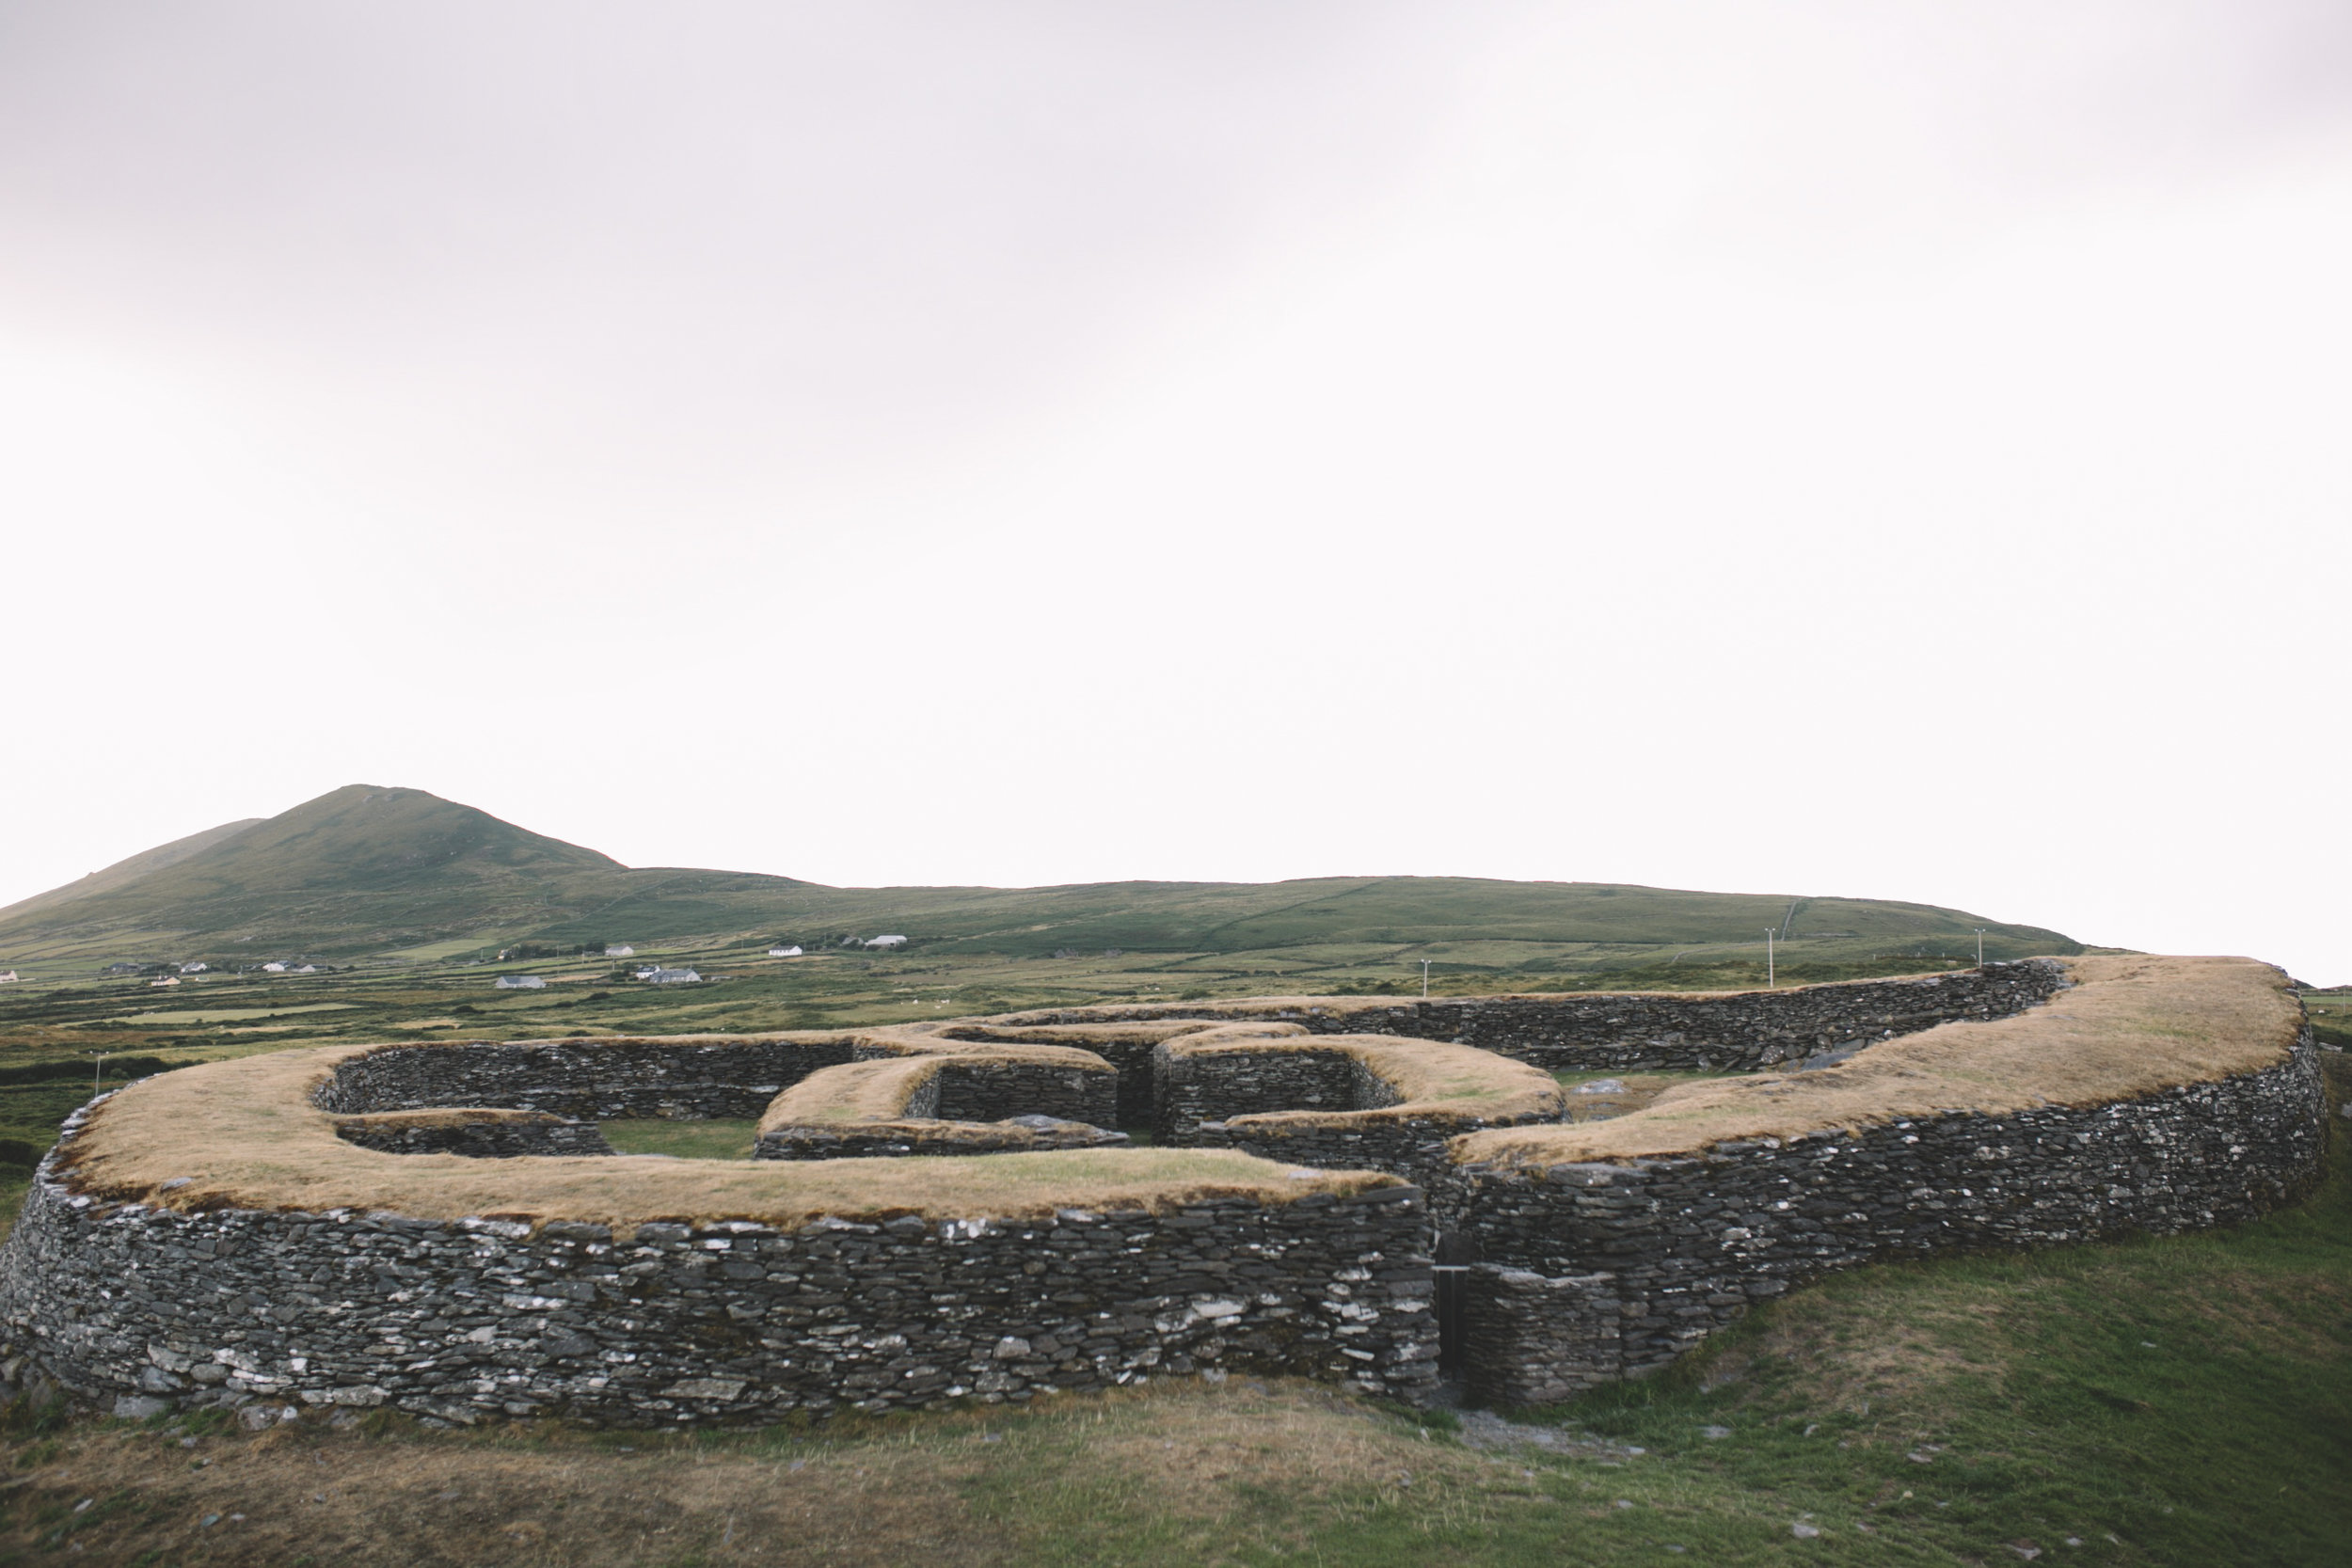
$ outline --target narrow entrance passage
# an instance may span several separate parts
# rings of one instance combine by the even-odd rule
[[[1438,1234],[1432,1249],[1438,1339],[1438,1369],[1441,1378],[1454,1379],[1462,1377],[1466,1365],[1468,1274],[1475,1257],[1475,1243],[1452,1231]]]
[[[1465,1360],[1465,1315],[1468,1265],[1435,1265],[1435,1297],[1438,1329],[1438,1370],[1441,1377],[1455,1378],[1463,1374]]]

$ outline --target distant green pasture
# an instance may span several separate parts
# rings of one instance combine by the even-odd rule
[[[193,1023],[233,1022],[317,1012],[351,1009],[360,1005],[353,1002],[322,1002],[288,1006],[268,1006],[205,1008],[139,1013],[117,1018],[109,1022],[152,1026]]]

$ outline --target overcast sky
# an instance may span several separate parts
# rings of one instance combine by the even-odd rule
[[[421,787],[640,864],[724,865],[850,885],[1441,873],[1917,899],[2150,950],[2253,953],[2315,982],[2352,980],[2352,917],[2342,895],[2352,467],[2352,12],[2336,0],[1563,3],[409,4],[0,1],[0,903],[173,837],[358,782]]]

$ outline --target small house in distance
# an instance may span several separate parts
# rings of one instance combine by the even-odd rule
[[[179,969],[179,973],[183,974],[193,974],[206,973],[210,966],[202,961],[199,960],[182,964]]]
[[[149,980],[150,988],[159,988],[177,987],[182,983],[178,975],[165,975]]]
[[[606,946],[603,950],[603,956],[610,958],[627,958],[634,956],[634,947],[628,943],[613,943]]]
[[[16,971],[12,970],[0,972],[0,983],[19,983],[19,976]]]
[[[804,950],[796,944],[787,946],[783,945],[771,946],[768,951],[768,956],[777,958],[802,956]]]
[[[534,975],[501,975],[494,980],[494,989],[519,990],[531,990],[545,989],[547,984],[544,978]]]
[[[866,947],[887,949],[905,945],[909,940],[904,934],[884,934],[869,939],[863,944]]]
[[[286,973],[288,967],[283,961],[271,961],[263,964],[262,968],[264,973],[275,974]]]
[[[656,984],[698,983],[702,978],[698,972],[691,968],[657,968],[643,976],[647,982]]]

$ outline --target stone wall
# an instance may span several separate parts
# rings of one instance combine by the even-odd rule
[[[914,1214],[777,1230],[748,1223],[641,1225],[622,1237],[587,1224],[227,1209],[187,1213],[72,1194],[53,1151],[0,1260],[0,1314],[8,1345],[74,1393],[140,1414],[172,1401],[388,1404],[450,1422],[544,1413],[600,1424],[675,1424],[1009,1399],[1216,1369],[1334,1377],[1361,1391],[1422,1402],[1437,1388],[1431,1251],[1471,1265],[1462,1317],[1466,1371],[1475,1398],[1531,1403],[1658,1369],[1757,1302],[1837,1268],[1954,1248],[2040,1245],[2241,1221],[2296,1196],[2319,1169],[2321,1097],[2309,1037],[2279,1066],[2102,1105],[1933,1116],[1789,1140],[1756,1139],[1675,1157],[1533,1166],[1458,1165],[1448,1136],[1485,1123],[1398,1106],[1391,1085],[1341,1049],[1157,1051],[1154,1116],[1166,1142],[1228,1145],[1295,1165],[1406,1173],[1418,1187],[1219,1201],[1030,1221]],[[1746,1066],[1839,1052],[1942,1021],[2014,1013],[2061,982],[2058,966],[2032,962],[1962,975],[1723,997],[1502,998],[1285,1014],[1327,1034],[1440,1032],[1537,1064]],[[437,1105],[501,1107],[558,1117],[757,1116],[785,1085],[853,1056],[842,1038],[580,1041],[389,1047],[341,1062],[316,1100],[358,1139],[486,1141],[596,1135],[584,1121],[384,1117]],[[771,1129],[759,1151],[768,1158],[952,1152],[1114,1136],[1121,1075],[1108,1067],[946,1057],[892,1121]],[[1008,1112],[1068,1115],[1014,1132]]]
[[[860,1097],[866,1084],[836,1082],[854,1068],[813,1075],[797,1094],[764,1118],[753,1158],[776,1160],[967,1155],[1127,1145],[1128,1135],[1104,1129],[1116,1111],[1119,1075],[1104,1064],[1088,1065],[1073,1052],[1053,1053],[1062,1060],[1031,1060],[960,1054],[918,1058],[860,1048],[860,1060],[918,1061],[928,1069],[886,1114],[844,1115],[845,1104],[870,1104]],[[830,1104],[811,1105],[812,1096]]]
[[[1516,1125],[1534,1118],[1402,1116],[1338,1118],[1245,1117],[1230,1122],[1199,1123],[1188,1141],[1196,1146],[1232,1148],[1263,1158],[1303,1167],[1377,1170],[1399,1176],[1422,1187],[1443,1186],[1454,1180],[1455,1168],[1447,1147],[1453,1137],[1491,1127]]]
[[[937,1098],[927,1114],[942,1120],[986,1123],[1024,1115],[1040,1115],[1103,1127],[1112,1125],[1117,1117],[1118,1073],[1104,1067],[1091,1069],[945,1055],[931,1084]]]
[[[1114,1120],[1100,1125],[1126,1128],[1151,1127],[1152,1118],[1155,1033],[1122,1037],[1113,1034],[1087,1039],[1082,1044],[1049,1034],[983,1026],[969,1026],[941,1030],[941,1038],[968,1042],[1029,1043],[1080,1048],[1100,1056],[1115,1069],[1119,1079]]]
[[[611,1155],[614,1153],[597,1124],[551,1117],[421,1122],[389,1117],[352,1117],[337,1122],[336,1132],[347,1142],[381,1152],[411,1154],[445,1153],[485,1158]]]
[[[1467,1165],[1437,1198],[1443,1225],[1476,1257],[1467,1306],[1467,1375],[1474,1396],[1503,1402],[1554,1402],[1593,1384],[1656,1370],[1751,1306],[1837,1268],[1957,1248],[2054,1246],[2134,1230],[2166,1232],[2246,1221],[2300,1195],[2320,1172],[2322,1092],[2309,1039],[2273,1069],[2091,1108],[2053,1106],[1995,1117],[1970,1114],[1916,1119],[1788,1142],[1771,1139],[1717,1147],[1692,1157],[1506,1170]]]
[[[1749,1070],[1851,1048],[1950,1022],[2008,1017],[2046,1000],[2064,984],[2063,966],[2052,959],[2027,959],[1942,974],[1728,993],[1638,993],[1438,998],[1381,1005],[1357,1002],[1101,1007],[1038,1011],[1017,1015],[1008,1022],[1040,1024],[1179,1018],[1296,1022],[1317,1033],[1385,1034],[1466,1044],[1557,1070]]]
[[[448,1422],[548,1415],[619,1426],[772,1420],[788,1414],[921,1407],[961,1398],[997,1402],[1215,1370],[1329,1377],[1365,1393],[1425,1403],[1436,1387],[1437,1338],[1422,1195],[1399,1186],[1279,1203],[1235,1200],[1037,1220],[821,1220],[787,1234],[747,1223],[641,1225],[628,1237],[587,1224],[412,1220],[381,1213],[228,1211],[188,1213],[75,1196],[55,1179],[51,1154],[0,1260],[8,1354],[26,1355],[72,1393],[126,1415],[259,1398],[316,1405],[390,1406]]]
[[[1182,1039],[1159,1047],[1155,1061],[1154,1139],[1156,1144],[1229,1148],[1302,1167],[1384,1170],[1423,1186],[1449,1181],[1454,1169],[1446,1146],[1452,1137],[1482,1129],[1558,1120],[1557,1115],[1484,1117],[1463,1114],[1348,1115],[1399,1106],[1398,1091],[1357,1057],[1335,1049],[1184,1051]],[[1311,1117],[1279,1115],[1295,1110],[1324,1113]]]
[[[755,1142],[754,1159],[787,1160],[977,1155],[1066,1148],[1127,1147],[1132,1141],[1127,1134],[1090,1124],[1039,1116],[1010,1118],[994,1122],[902,1121],[829,1125],[790,1125],[763,1132]]]
[[[756,1119],[781,1090],[821,1068],[851,1060],[850,1041],[791,1041],[753,1037],[740,1039],[583,1039],[531,1042],[458,1042],[388,1046],[341,1064],[317,1099],[322,1110],[347,1115],[447,1106],[478,1106],[538,1110],[583,1120],[641,1117]]]
[[[1556,1069],[1750,1070],[1850,1049],[1950,1022],[2006,1018],[2045,1001],[2065,983],[2062,965],[2038,958],[1933,976],[1687,996],[1653,993],[1546,998],[1438,999],[1354,1015],[1327,1025],[1332,1032],[1386,1033],[1453,1040]],[[1325,1022],[1310,1019],[1310,1026],[1326,1033]]]
[[[1395,1092],[1354,1056],[1334,1049],[1185,1052],[1164,1044],[1154,1052],[1152,1125],[1156,1144],[1200,1143],[1203,1124],[1221,1124],[1236,1116],[1292,1110],[1352,1111],[1395,1104]]]

